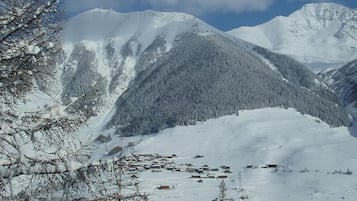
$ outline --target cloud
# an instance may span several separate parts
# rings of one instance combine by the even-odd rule
[[[175,10],[187,12],[197,14],[202,14],[210,12],[237,12],[257,10],[265,10],[274,3],[275,0],[145,0],[150,2],[150,4],[153,8],[167,10]]]
[[[333,0],[288,0],[288,2],[296,2],[309,3],[324,2],[333,2]]]
[[[212,12],[232,12],[253,11],[257,10],[261,11],[265,10],[271,6],[276,0],[61,0],[63,4],[65,11],[72,14],[84,11],[93,8],[112,8],[119,11],[126,10],[129,8],[133,10],[138,9],[152,9],[162,11],[176,11],[185,12],[193,14],[198,15],[204,14]]]

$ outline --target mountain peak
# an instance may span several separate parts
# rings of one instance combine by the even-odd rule
[[[308,3],[304,5],[303,5],[302,9],[307,8],[305,9],[312,8],[323,8],[334,9],[338,8],[349,9],[349,8],[343,5],[331,2],[321,2],[319,3]]]
[[[139,36],[146,32],[150,35],[166,35],[172,32],[181,32],[184,30],[214,29],[197,18],[191,15],[177,12],[160,12],[149,10],[125,13],[120,13],[114,10],[95,8],[96,9],[89,10],[78,15],[69,20],[64,35],[67,41],[78,41],[87,40],[91,41],[106,40],[115,37],[123,39],[128,37],[130,38]]]
[[[356,15],[356,10],[349,8],[339,4],[328,2],[324,2],[322,3],[312,3],[306,4],[299,10],[295,12],[291,15],[292,17],[296,15],[300,16],[301,18],[301,15],[305,17],[314,17],[318,19],[327,20],[331,21],[334,20],[344,20],[349,19],[354,16]]]
[[[331,3],[312,3],[304,5],[301,9],[296,11],[287,17],[277,17],[266,23],[252,27],[242,27],[228,32],[232,35],[242,39],[279,53],[288,55],[309,66],[311,70],[318,72],[327,67],[334,67],[341,66],[347,61],[357,58],[357,29],[354,27],[357,27],[357,10],[348,8],[342,5]]]
[[[85,13],[108,13],[113,12],[118,13],[118,12],[112,9],[97,8],[94,8],[83,12],[82,14]]]
[[[102,91],[107,91],[102,101],[113,104],[116,98],[125,91],[136,74],[147,68],[160,57],[171,49],[183,35],[198,34],[206,35],[210,33],[217,32],[217,30],[203,22],[199,19],[190,15],[179,13],[158,12],[150,10],[126,13],[119,13],[113,10],[99,9],[92,9],[76,16],[68,21],[63,32],[63,38],[67,65],[65,70],[70,78],[65,77],[64,80],[69,80],[72,75],[70,72],[79,70],[78,72],[83,70],[92,76],[94,71],[96,77],[102,77],[108,85],[104,83],[98,84],[99,88],[105,86]],[[63,101],[71,101],[66,97],[77,97],[77,92],[82,93],[83,89],[91,89],[91,86],[83,86],[70,82],[64,86],[66,96]],[[81,57],[86,57],[91,62],[81,63],[84,59]],[[83,76],[83,72],[80,72],[79,81]],[[84,84],[88,81],[83,80]]]
[[[150,9],[141,11],[129,12],[119,12],[112,9],[94,8],[83,12],[73,18],[84,17],[88,17],[88,15],[103,15],[108,17],[111,15],[120,15],[128,17],[131,16],[142,16],[161,17],[170,17],[176,21],[182,19],[192,19],[197,18],[189,14],[177,12],[163,12],[155,11]]]

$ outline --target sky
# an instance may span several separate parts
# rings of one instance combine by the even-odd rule
[[[357,8],[357,0],[61,0],[65,13],[68,18],[90,9],[95,8],[101,8],[112,9],[121,12],[126,12],[148,10],[148,9],[158,11],[172,11],[188,13],[200,18],[207,23],[221,30],[226,31],[243,26],[251,26],[260,24],[268,21],[276,16],[282,15],[286,16],[299,9],[306,3],[319,2],[334,2],[352,8]]]

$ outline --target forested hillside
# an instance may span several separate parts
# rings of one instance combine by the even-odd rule
[[[349,125],[350,121],[347,114],[338,104],[337,98],[319,83],[314,81],[317,77],[306,70],[296,62],[283,61],[287,57],[270,55],[266,52],[270,59],[279,66],[279,71],[272,70],[269,66],[251,52],[243,49],[233,41],[217,34],[206,35],[192,34],[186,34],[180,38],[169,53],[165,55],[147,69],[138,75],[133,84],[116,102],[116,112],[111,121],[107,124],[107,128],[114,127],[118,128],[118,132],[128,135],[147,134],[154,133],[165,128],[177,125],[185,125],[229,114],[236,114],[239,110],[269,107],[292,107],[303,113],[318,117],[333,126]]]

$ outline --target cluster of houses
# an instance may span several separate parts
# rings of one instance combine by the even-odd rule
[[[276,164],[266,164],[264,165],[247,165],[246,168],[249,169],[253,169],[264,168],[262,169],[269,168],[275,168],[273,169],[281,167],[283,167]]]
[[[122,158],[122,162],[126,164],[125,166],[127,167],[126,172],[130,174],[137,174],[137,173],[145,171],[160,172],[166,169],[166,170],[177,171],[181,171],[181,169],[176,168],[176,166],[173,160],[173,158],[174,158],[178,157],[174,154],[166,156],[161,155],[157,154],[131,154],[133,155],[126,156]]]
[[[228,174],[232,173],[229,166],[222,166],[218,168],[211,168],[207,165],[203,165],[202,167],[198,168],[189,168],[188,167],[187,172],[194,173],[196,173],[191,176],[191,178],[210,179],[224,179],[228,178]]]
[[[204,165],[200,167],[195,167],[193,164],[189,163],[177,165],[173,160],[177,157],[176,154],[169,155],[151,154],[132,154],[121,159],[127,166],[126,172],[133,177],[137,177],[137,174],[144,171],[159,172],[165,171],[176,172],[182,172],[191,173],[191,178],[198,179],[224,179],[228,178],[228,175],[232,173],[229,166],[221,166],[217,168],[212,168],[208,165]],[[203,156],[199,157],[202,158]]]

